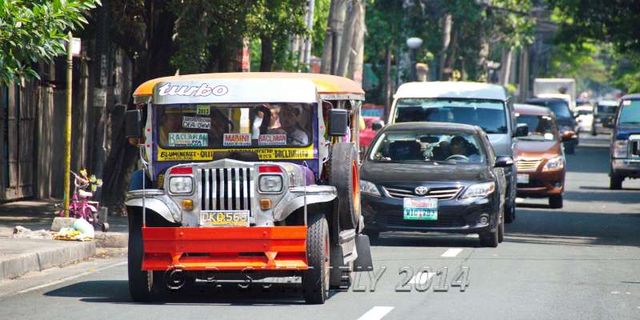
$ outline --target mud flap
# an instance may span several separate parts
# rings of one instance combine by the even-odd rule
[[[357,258],[354,262],[354,272],[367,271],[372,271],[373,269],[372,257],[371,254],[369,236],[362,234],[358,234],[356,237]]]

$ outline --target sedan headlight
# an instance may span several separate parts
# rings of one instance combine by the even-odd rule
[[[261,175],[259,178],[259,191],[266,193],[278,193],[282,192],[283,188],[283,179],[281,175]]]
[[[495,191],[495,182],[487,182],[485,183],[475,184],[468,187],[467,189],[461,197],[462,199],[475,198],[480,198],[485,197],[489,195]]]
[[[617,140],[614,142],[613,149],[613,157],[616,158],[624,158],[628,157],[628,140]]]
[[[374,183],[364,180],[360,180],[360,189],[361,193],[369,194],[372,195],[380,197],[381,195],[378,189]]]
[[[193,181],[191,177],[183,176],[178,176],[174,177],[171,177],[169,183],[169,191],[174,194],[187,194],[193,192]]]
[[[564,159],[562,156],[558,156],[552,158],[548,160],[547,161],[543,168],[543,171],[560,170],[564,168]]]

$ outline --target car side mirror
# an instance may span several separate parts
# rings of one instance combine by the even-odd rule
[[[518,123],[516,127],[515,137],[520,137],[527,136],[529,132],[528,127],[528,125],[524,123]]]
[[[329,136],[347,136],[349,128],[348,125],[349,111],[344,109],[330,109],[329,112]]]
[[[143,114],[143,109],[134,109],[132,110],[127,110],[125,114],[125,135],[131,144],[137,145],[140,139],[143,139],[143,129],[144,125]]]
[[[383,128],[385,124],[383,120],[377,120],[372,123],[372,129],[373,131],[377,131]]]
[[[498,156],[497,158],[496,156],[495,167],[500,167],[502,168],[507,167],[511,167],[514,163],[512,157],[508,156]]]

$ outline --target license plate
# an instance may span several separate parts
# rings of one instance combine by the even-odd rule
[[[200,213],[200,225],[203,227],[249,227],[249,210],[226,210],[224,211],[206,211]]]
[[[529,175],[527,174],[517,174],[517,183],[520,184],[528,184],[529,182]]]
[[[433,221],[437,220],[438,216],[438,203],[436,198],[404,198],[403,207],[403,220],[428,220]]]

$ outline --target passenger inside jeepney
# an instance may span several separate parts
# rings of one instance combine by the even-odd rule
[[[288,105],[283,105],[278,112],[278,118],[280,122],[280,128],[270,128],[268,132],[270,134],[286,134],[287,138],[287,144],[290,145],[303,146],[309,144],[309,139],[307,134],[301,127],[299,118],[302,112],[300,106]]]

